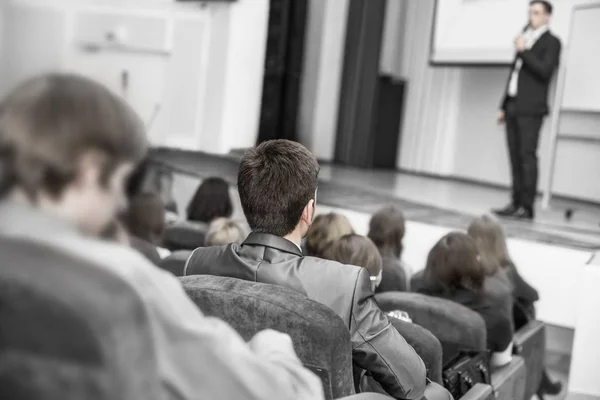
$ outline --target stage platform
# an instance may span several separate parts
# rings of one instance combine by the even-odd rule
[[[404,213],[407,220],[456,229],[465,229],[472,217],[487,212],[493,207],[501,207],[507,203],[508,191],[489,186],[410,174],[386,170],[364,170],[325,164],[321,166],[318,200],[320,204],[370,214],[387,205],[397,205]],[[600,249],[600,206],[571,200],[557,199],[551,202],[551,209],[543,210],[538,206],[535,222],[504,220],[504,226],[509,237],[593,252]],[[175,171],[200,178],[211,176],[221,176],[235,186],[239,154],[224,156],[159,148],[153,152],[153,160]],[[565,217],[567,210],[573,211],[570,220]]]

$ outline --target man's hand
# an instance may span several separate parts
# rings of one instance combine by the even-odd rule
[[[501,125],[505,122],[505,115],[504,111],[500,110],[497,115],[497,122],[500,126]]]
[[[520,35],[515,40],[515,48],[520,52],[524,51],[526,48],[526,44],[524,36]]]
[[[289,335],[273,330],[264,330],[259,332],[250,340],[249,344],[253,351],[258,355],[267,356],[270,354],[278,353],[288,355],[296,356],[292,341]]]

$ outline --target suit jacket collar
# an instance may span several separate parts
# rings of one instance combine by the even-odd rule
[[[292,254],[302,257],[303,255],[299,248],[295,244],[288,240],[278,236],[266,233],[252,232],[246,239],[242,244],[242,246],[247,245],[254,245],[267,247],[271,248]]]

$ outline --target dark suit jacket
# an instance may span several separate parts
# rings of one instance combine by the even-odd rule
[[[222,247],[197,248],[190,257],[184,271],[184,275],[209,274],[285,286],[329,307],[347,324],[351,334],[353,349],[353,360],[356,365],[370,372],[386,391],[396,398],[413,399],[422,398],[426,385],[426,371],[423,362],[414,350],[394,328],[375,302],[368,273],[365,269],[311,257],[304,257],[296,245],[285,239],[270,234],[252,233],[242,245],[232,244]]]
[[[549,110],[547,101],[549,84],[550,84],[553,74],[559,64],[561,48],[561,44],[560,40],[548,31],[542,35],[530,49],[516,54],[507,83],[504,96],[501,103],[501,109],[506,111],[508,83],[515,67],[516,61],[520,58],[523,62],[518,79],[518,89],[516,99],[515,113],[518,115],[547,115]]]

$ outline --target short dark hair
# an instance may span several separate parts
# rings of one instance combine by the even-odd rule
[[[52,197],[59,197],[65,188],[76,179],[81,156],[87,151],[97,151],[102,160],[101,183],[106,185],[115,168],[125,162],[138,163],[146,154],[147,146],[144,126],[138,117],[126,103],[103,86],[87,78],[69,74],[49,74],[30,79],[13,90],[0,104],[0,198],[15,188],[20,188],[34,201],[42,190]]]
[[[357,266],[365,268],[372,277],[378,276],[382,269],[382,259],[376,246],[369,238],[355,234],[350,234],[342,237],[334,241],[325,249],[323,258],[336,261],[345,264]]]
[[[477,291],[482,289],[484,279],[486,275],[485,270],[479,259],[476,245],[473,239],[464,233],[460,232],[451,232],[438,241],[429,253],[425,270],[425,279],[428,284],[433,286],[436,290],[444,292],[450,292],[456,289],[462,288],[466,288]]]
[[[405,219],[403,213],[394,207],[388,207],[379,211],[373,215],[370,221],[368,237],[372,240],[383,255],[389,255],[400,259],[403,248],[403,240],[405,233]]]
[[[552,15],[553,11],[553,6],[550,2],[543,0],[534,0],[530,2],[530,6],[536,4],[542,4],[547,14]]]
[[[256,232],[268,233],[282,237],[292,232],[299,223],[303,211],[308,202],[314,198],[318,180],[319,166],[315,157],[307,148],[298,143],[283,139],[264,142],[255,148],[247,151],[242,158],[238,174],[238,188],[242,207],[250,228]]]
[[[233,212],[233,207],[229,192],[229,185],[224,179],[216,177],[211,177],[206,179],[200,184],[195,193],[187,208],[187,214],[188,220],[209,223],[218,218],[230,218]]]

